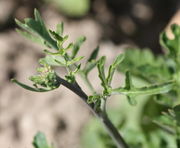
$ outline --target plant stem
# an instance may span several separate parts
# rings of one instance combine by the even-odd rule
[[[91,110],[94,114],[96,116],[101,119],[102,122],[107,130],[109,134],[116,144],[118,148],[128,148],[128,145],[127,144],[123,138],[120,134],[117,129],[109,119],[106,113],[107,112],[96,112],[94,109],[94,105],[93,103],[89,104],[87,103],[88,97],[76,82],[73,84],[70,83],[63,79],[59,77],[59,80],[61,84],[72,91],[82,99],[86,104],[87,105],[89,106]]]
[[[101,118],[103,123],[107,130],[109,134],[116,144],[118,148],[129,148],[129,147],[123,138],[120,134],[117,129],[109,119],[107,115],[106,115],[102,117]]]

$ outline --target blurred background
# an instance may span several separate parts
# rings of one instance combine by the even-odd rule
[[[143,48],[148,47],[152,49],[154,53],[158,54],[162,53],[159,43],[159,33],[165,29],[168,31],[168,26],[172,23],[180,23],[180,0],[0,0],[0,69],[1,73],[0,78],[0,146],[6,148],[30,148],[32,139],[37,131],[42,131],[47,135],[48,139],[54,143],[59,148],[80,148],[80,137],[83,128],[92,115],[78,97],[73,94],[68,90],[62,87],[52,92],[44,93],[35,93],[26,91],[11,83],[10,79],[15,77],[19,80],[30,84],[27,78],[35,73],[35,69],[38,65],[38,59],[43,56],[42,47],[31,42],[25,39],[15,32],[16,25],[14,21],[15,18],[22,20],[26,17],[33,17],[33,10],[37,7],[49,28],[54,29],[56,24],[63,21],[65,25],[65,33],[69,35],[72,42],[81,35],[85,35],[88,39],[82,47],[81,54],[88,55],[98,45],[100,45],[100,53],[108,55],[109,62],[119,53],[123,50],[124,47],[131,46]],[[91,81],[96,82],[96,78]]]

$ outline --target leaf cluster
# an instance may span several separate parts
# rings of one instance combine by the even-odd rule
[[[119,123],[122,126],[118,128],[123,132],[124,136],[128,141],[128,144],[133,148],[170,148],[180,148],[180,130],[179,126],[180,122],[180,111],[179,102],[180,98],[179,87],[179,67],[180,37],[180,26],[175,24],[171,26],[171,28],[173,34],[173,38],[168,38],[165,32],[161,33],[160,38],[160,42],[164,50],[164,54],[158,55],[153,54],[149,49],[145,49],[131,48],[126,49],[124,55],[124,59],[117,68],[119,72],[125,73],[125,87],[113,89],[113,93],[122,93],[126,95],[132,105],[137,103],[133,98],[137,96],[140,100],[137,101],[140,106],[133,113],[121,100],[121,108],[124,108],[124,110],[120,109],[114,113],[114,121],[118,118],[122,118],[116,125],[117,128]],[[89,136],[88,140],[83,138],[84,147],[87,148],[91,147],[90,143],[94,140],[99,147],[108,148],[115,146],[108,137],[105,131],[100,127],[96,125],[99,123],[92,121],[84,133],[83,137]],[[132,79],[136,79],[142,83],[144,83],[140,85],[145,85],[147,86],[138,88],[136,82],[132,81]],[[96,136],[96,141],[92,138],[96,135],[101,135],[100,137]],[[162,85],[155,85],[157,84],[152,85],[152,83],[162,83]],[[133,116],[138,117],[135,122]],[[150,96],[147,97],[143,96],[149,94]],[[141,98],[145,98],[142,102]],[[94,135],[90,135],[93,131]],[[148,84],[151,87],[147,87]],[[112,145],[108,145],[109,142]]]

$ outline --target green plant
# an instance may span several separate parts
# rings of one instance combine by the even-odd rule
[[[76,1],[72,0],[44,0],[51,4],[55,6],[55,8],[67,16],[72,17],[76,17],[74,18],[85,16],[88,12],[90,8],[90,5],[91,1],[89,0],[74,0]]]
[[[106,57],[102,56],[97,60],[99,48],[98,47],[92,52],[84,65],[80,62],[83,57],[77,55],[81,45],[85,41],[85,37],[79,37],[75,43],[70,43],[64,48],[64,42],[68,39],[68,35],[63,36],[63,24],[58,24],[56,31],[48,30],[45,25],[37,10],[34,11],[35,19],[27,18],[23,23],[17,20],[15,21],[21,29],[17,29],[17,31],[26,37],[47,47],[43,52],[47,55],[39,60],[39,62],[42,66],[37,69],[38,75],[32,76],[30,78],[34,87],[29,86],[14,79],[12,81],[26,89],[37,92],[47,92],[58,88],[61,86],[65,86],[79,96],[87,105],[94,114],[94,115],[100,119],[118,148],[124,148],[135,147],[131,142],[131,137],[125,140],[126,132],[123,132],[125,136],[122,136],[118,130],[110,120],[106,110],[106,101],[113,95],[126,95],[128,102],[132,105],[137,105],[136,98],[145,95],[151,97],[158,96],[156,100],[160,102],[164,105],[169,105],[169,112],[164,113],[167,120],[156,121],[160,127],[164,126],[163,121],[169,121],[168,119],[173,120],[171,127],[175,133],[177,141],[177,145],[179,145],[179,129],[178,127],[179,121],[178,90],[180,81],[179,78],[180,71],[179,66],[179,61],[178,57],[180,49],[180,27],[175,24],[172,28],[175,37],[172,41],[168,39],[165,34],[161,34],[161,44],[167,49],[169,49],[166,55],[161,57],[155,58],[153,54],[148,51],[141,52],[133,50],[132,53],[128,51],[124,54],[120,54],[108,68],[108,74],[105,73],[105,65]],[[101,81],[101,85],[103,90],[100,94],[94,89],[88,77],[89,72],[96,66],[98,70],[98,75]],[[116,88],[112,87],[111,83],[116,69],[125,72],[125,86]],[[79,74],[92,92],[89,96],[84,92],[80,85],[76,80],[76,75]],[[147,81],[150,84],[140,87],[136,86],[132,78],[131,74],[135,75]],[[55,72],[54,67],[60,67],[64,67],[67,71],[67,73],[64,77],[59,75]],[[164,100],[164,97],[176,99],[170,101]],[[159,73],[157,69],[162,68],[163,71]],[[138,143],[135,142],[137,148]],[[110,146],[114,146],[113,142]]]
[[[161,33],[160,38],[160,42],[163,48],[164,54],[159,55],[155,55],[148,49],[144,49],[132,48],[126,49],[124,54],[125,58],[118,67],[118,71],[126,74],[127,68],[132,75],[134,83],[137,85],[146,85],[157,82],[161,83],[168,80],[173,80],[174,85],[169,93],[148,96],[144,96],[138,97],[138,105],[134,108],[129,108],[121,97],[121,103],[114,112],[114,108],[110,110],[109,114],[114,118],[110,118],[115,124],[118,129],[123,133],[124,137],[127,141],[130,147],[134,148],[138,147],[139,148],[179,148],[179,109],[180,111],[179,102],[180,98],[179,93],[179,62],[180,40],[180,26],[176,25],[172,25],[171,28],[173,35],[174,35],[172,39],[168,38],[165,32]],[[90,144],[92,141],[98,145],[99,145],[99,148],[114,148],[115,146],[109,138],[103,129],[98,125],[97,121],[93,119],[87,126],[84,132],[83,137],[83,147],[88,148],[92,147]],[[96,138],[94,141],[94,136]]]
[[[44,134],[40,132],[38,132],[34,137],[33,143],[32,143],[34,147],[35,148],[54,148],[53,145],[49,145]]]

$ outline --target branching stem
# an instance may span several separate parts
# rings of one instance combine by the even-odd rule
[[[87,103],[88,97],[76,82],[73,84],[70,83],[63,79],[59,77],[59,80],[63,86],[64,86],[72,91],[82,99],[83,101],[84,102],[89,106],[91,110],[94,114],[96,116],[100,119],[106,128],[109,133],[109,134],[112,138],[116,144],[118,148],[129,148],[127,144],[123,138],[120,134],[117,129],[109,119],[106,113],[107,112],[96,112],[94,109],[94,105],[93,103],[89,104]]]

